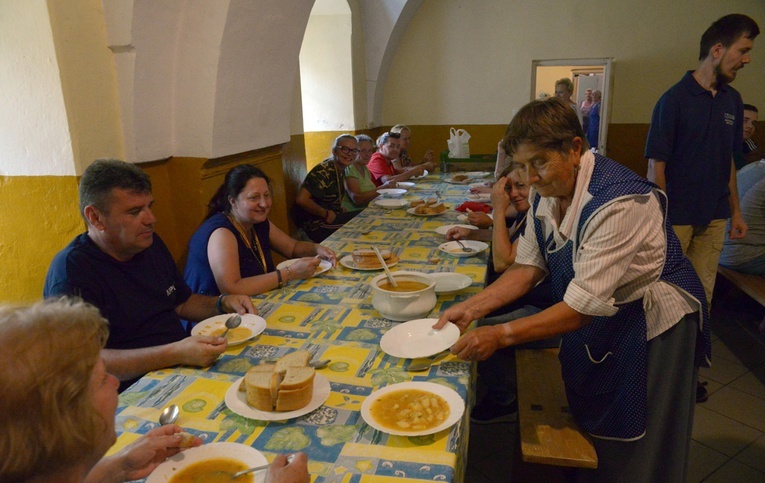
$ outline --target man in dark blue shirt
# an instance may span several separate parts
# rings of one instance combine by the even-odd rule
[[[155,217],[152,212],[151,184],[148,175],[132,164],[114,160],[98,160],[85,170],[79,188],[81,213],[86,222],[87,232],[78,236],[54,258],[46,278],[44,296],[77,296],[98,307],[110,326],[110,335],[102,354],[109,372],[121,380],[130,382],[150,371],[176,365],[209,366],[227,348],[226,340],[220,337],[202,336],[187,337],[180,319],[199,321],[223,312],[257,313],[250,298],[243,295],[225,295],[214,297],[193,294],[181,276],[169,251],[154,230]]]
[[[739,207],[733,155],[741,151],[743,135],[743,105],[739,93],[727,84],[734,80],[739,69],[750,62],[750,52],[759,29],[755,21],[744,15],[732,14],[720,18],[708,28],[701,38],[698,69],[689,72],[663,95],[655,106],[645,152],[648,162],[648,178],[667,192],[669,219],[686,255],[701,279],[707,300],[711,304],[718,262],[725,236],[726,218],[731,218],[730,239],[742,238],[748,231]],[[696,397],[699,402],[706,400],[706,390],[700,386]]]

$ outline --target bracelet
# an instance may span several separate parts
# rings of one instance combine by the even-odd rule
[[[278,282],[278,288],[282,288],[284,284],[283,283],[282,276],[280,270],[277,269],[276,271]]]
[[[286,282],[289,282],[291,278],[291,271],[289,266],[285,268],[287,273],[286,278]]]
[[[222,301],[224,296],[228,295],[223,293],[218,296],[216,303],[216,308],[219,314],[223,314],[225,313],[222,307]]]

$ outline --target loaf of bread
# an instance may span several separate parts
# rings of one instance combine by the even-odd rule
[[[247,404],[261,411],[291,411],[305,407],[311,400],[313,393],[313,384],[316,370],[307,366],[311,356],[307,351],[298,350],[284,356],[278,360],[276,364],[265,364],[252,367],[245,375],[244,382]]]
[[[456,174],[452,176],[452,180],[457,182],[461,182],[467,180],[468,178],[468,176],[463,174]]]

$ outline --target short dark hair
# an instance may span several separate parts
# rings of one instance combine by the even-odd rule
[[[80,211],[84,219],[84,211],[87,206],[95,206],[100,212],[109,213],[111,193],[113,189],[117,188],[141,194],[151,193],[152,187],[149,175],[133,164],[114,159],[97,159],[83,173],[79,186]]]
[[[556,96],[546,99],[533,101],[521,108],[513,118],[507,128],[503,141],[504,150],[511,157],[520,145],[528,143],[541,148],[561,152],[565,152],[573,147],[573,140],[576,136],[582,139],[581,154],[590,148],[575,111],[565,102]]]
[[[756,112],[758,113],[758,109],[754,105],[748,104],[743,104],[743,108],[746,112],[746,110]]]
[[[270,190],[271,186],[271,179],[259,168],[250,164],[242,164],[231,169],[226,175],[224,181],[213,196],[208,204],[208,211],[206,219],[220,212],[229,213],[231,208],[229,197],[236,198],[244,188],[249,180],[253,178],[261,178],[265,180]]]
[[[714,45],[720,43],[726,48],[733,44],[742,36],[747,38],[753,40],[758,36],[760,32],[757,23],[751,18],[742,14],[730,14],[720,18],[711,25],[704,33],[701,38],[699,60],[705,59]]]
[[[401,138],[400,133],[388,131],[389,132],[385,132],[380,136],[378,137],[377,142],[377,146],[379,147],[383,146],[387,144],[388,144],[390,138],[397,139]]]

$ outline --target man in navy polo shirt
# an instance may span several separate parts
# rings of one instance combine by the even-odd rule
[[[731,218],[730,239],[742,238],[747,230],[739,205],[733,156],[741,151],[743,135],[743,106],[740,94],[728,84],[734,80],[738,71],[750,62],[750,52],[759,29],[755,21],[744,15],[732,14],[720,18],[710,26],[701,38],[698,69],[689,72],[660,98],[654,110],[645,152],[648,162],[648,178],[666,191],[668,198],[668,217],[681,243],[684,252],[693,265],[704,286],[707,301],[711,302],[718,262],[725,234],[726,219]],[[706,401],[706,389],[699,385],[697,401]]]
[[[149,176],[134,165],[116,160],[97,160],[85,170],[79,185],[80,209],[88,229],[54,257],[45,281],[44,296],[76,296],[97,307],[109,323],[110,334],[102,353],[108,372],[121,380],[121,390],[149,371],[176,365],[210,366],[227,347],[226,339],[210,336],[187,336],[180,320],[199,321],[223,312],[257,313],[249,297],[244,295],[205,296],[192,293],[180,274],[168,249],[154,230],[155,218],[151,209],[153,201]]]

